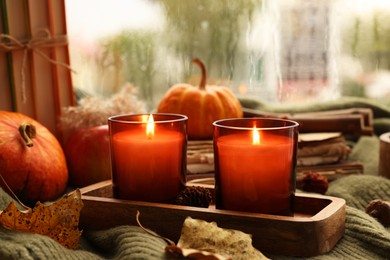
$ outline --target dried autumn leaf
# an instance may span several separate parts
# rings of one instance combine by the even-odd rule
[[[66,247],[73,249],[77,248],[79,244],[79,237],[81,236],[81,232],[78,228],[80,213],[83,206],[80,190],[76,190],[57,201],[47,206],[39,202],[38,201],[33,209],[28,209],[23,211],[19,210],[13,201],[9,204],[7,208],[0,213],[0,222],[4,228],[15,230],[39,234],[45,235],[50,237]]]
[[[219,228],[215,222],[208,222],[201,220],[187,217],[184,222],[182,229],[180,238],[176,246],[183,249],[194,249],[214,253],[229,258],[237,260],[242,259],[269,259],[252,246],[252,240],[251,235],[245,233],[237,230]]]
[[[165,251],[169,253],[170,255],[179,259],[182,259],[184,256],[186,259],[201,260],[225,260],[230,259],[223,256],[208,252],[194,249],[190,249],[182,248],[178,247],[174,242],[167,238],[161,236],[152,232],[144,227],[141,223],[139,219],[140,215],[140,211],[137,211],[136,218],[136,220],[138,224],[144,231],[150,235],[160,238],[166,241],[169,245],[165,247]]]

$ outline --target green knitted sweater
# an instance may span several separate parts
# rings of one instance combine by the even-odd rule
[[[344,198],[347,204],[346,209],[346,227],[345,234],[331,251],[324,255],[313,257],[313,259],[390,259],[390,229],[387,229],[374,218],[364,212],[369,202],[375,199],[390,200],[390,180],[377,176],[379,144],[378,137],[361,137],[353,148],[351,159],[364,161],[365,175],[353,175],[341,178],[330,183],[327,195]],[[0,227],[0,259],[169,259],[163,249],[166,244],[163,240],[147,234],[138,227],[132,226],[119,226],[108,230],[93,231],[84,230],[80,243],[80,248],[76,250],[66,249],[48,237],[40,235],[7,230]],[[386,130],[390,125],[386,120],[390,118],[390,112],[381,108],[378,113],[381,117],[381,127]],[[0,189],[0,209],[4,209],[12,199]],[[300,259],[298,258],[275,255],[266,255],[273,259]],[[334,103],[326,105],[322,105],[321,109],[335,109]],[[253,101],[250,108],[258,108]],[[351,102],[344,102],[346,108]],[[353,106],[360,106],[355,102]]]

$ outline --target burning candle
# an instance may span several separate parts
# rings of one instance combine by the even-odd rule
[[[227,119],[214,122],[214,140],[216,195],[216,204],[217,208],[261,213],[287,215],[291,215],[295,188],[295,172],[298,131],[298,124],[292,121],[277,119],[245,118],[241,119]]]
[[[186,160],[186,149],[187,141],[186,128],[187,116],[171,114],[155,114],[151,115],[124,115],[109,117],[111,162],[112,166],[113,194],[117,198],[143,201],[160,202],[169,202],[174,200],[185,184]]]

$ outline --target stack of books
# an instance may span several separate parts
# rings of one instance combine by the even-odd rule
[[[373,118],[372,110],[367,108],[358,108],[319,112],[301,113],[291,114],[273,114],[257,111],[244,109],[244,117],[276,117],[288,119],[296,121],[300,124],[299,129],[299,140],[298,145],[296,175],[298,184],[306,172],[315,172],[324,176],[330,181],[349,174],[360,174],[364,173],[364,168],[361,162],[348,160],[351,149],[346,140],[347,136],[358,137],[364,135],[373,135],[372,117]],[[191,140],[188,142],[187,155],[187,169],[188,175],[207,174],[213,174],[214,170],[213,140]]]
[[[297,156],[296,176],[298,184],[300,182],[306,172],[314,172],[323,175],[330,181],[349,174],[361,174],[365,171],[362,162],[347,160],[351,151],[351,147],[347,143],[343,134],[341,133],[331,132],[333,133],[304,133],[299,135],[299,138]]]
[[[371,108],[354,108],[334,110],[314,112],[294,113],[272,113],[244,108],[244,117],[272,117],[288,119],[298,122],[300,124],[299,129],[299,133],[339,132],[340,132],[344,135],[351,135],[355,136],[368,135],[373,135],[373,113]]]

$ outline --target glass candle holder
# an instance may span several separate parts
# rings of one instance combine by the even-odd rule
[[[214,147],[216,207],[222,209],[281,215],[291,215],[293,211],[295,188],[295,173],[298,133],[298,123],[293,121],[269,118],[238,118],[220,120],[213,123],[214,127]]]
[[[108,119],[110,138],[110,145],[112,172],[113,194],[115,198],[141,201],[158,202],[172,202],[176,197],[185,184],[186,164],[187,134],[186,126],[188,118],[184,115],[170,114],[134,114],[130,115],[123,115],[113,116]]]

